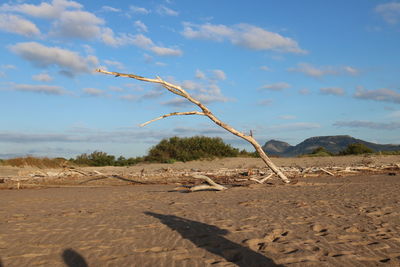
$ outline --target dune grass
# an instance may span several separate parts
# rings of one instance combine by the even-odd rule
[[[21,157],[3,160],[0,161],[0,164],[9,166],[20,167],[24,167],[29,166],[41,168],[57,168],[65,166],[68,162],[66,159],[62,158],[56,158],[38,157],[28,156],[26,157]]]

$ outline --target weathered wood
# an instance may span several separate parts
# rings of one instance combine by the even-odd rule
[[[215,182],[210,178],[208,176],[202,175],[193,175],[193,178],[206,180],[205,181],[210,185],[203,185],[205,184],[194,186],[189,188],[190,191],[195,192],[193,191],[208,190],[213,190],[222,191],[227,189],[227,188]]]
[[[167,82],[158,77],[155,79],[146,78],[141,76],[130,74],[126,74],[117,72],[113,72],[97,69],[96,71],[100,73],[108,74],[113,75],[117,77],[125,77],[132,78],[137,80],[159,84],[161,85],[169,91],[175,94],[185,98],[189,101],[198,106],[203,112],[196,113],[196,115],[202,115],[206,116],[216,124],[221,127],[233,134],[245,140],[251,144],[255,149],[261,158],[268,167],[276,174],[281,178],[283,182],[290,183],[290,180],[279,169],[270,159],[263,150],[260,144],[253,138],[252,134],[247,135],[235,129],[229,125],[221,121],[203,104],[192,96],[179,86]],[[167,117],[174,115],[194,115],[193,112],[176,112],[174,113],[166,114],[151,121],[143,124],[146,125],[151,122]]]
[[[269,180],[274,174],[272,173],[268,175],[259,179],[252,177],[254,178],[250,178],[250,180],[255,181],[258,183],[262,184],[266,182],[265,181]]]
[[[319,168],[322,169],[320,170],[332,176],[335,176],[332,172],[328,171],[323,168]]]
[[[175,112],[163,115],[159,117],[149,121],[139,125],[141,126],[142,127],[143,127],[153,122],[167,117],[181,115],[205,115],[204,113],[196,111],[192,111],[190,112]]]

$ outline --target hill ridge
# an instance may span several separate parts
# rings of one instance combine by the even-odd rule
[[[319,136],[311,137],[306,139],[300,143],[294,146],[282,141],[276,140],[270,140],[262,146],[263,150],[269,155],[289,157],[297,156],[312,153],[315,149],[319,147],[323,147],[329,151],[333,153],[337,153],[345,149],[349,144],[359,143],[363,144],[367,146],[375,151],[391,151],[400,150],[400,145],[386,144],[378,144],[370,142],[355,138],[349,135],[335,135],[333,136]]]

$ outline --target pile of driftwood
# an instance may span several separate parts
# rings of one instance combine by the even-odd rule
[[[181,169],[163,168],[155,170],[147,170],[144,168],[140,170],[127,168],[122,170],[117,168],[100,168],[97,170],[93,168],[71,168],[73,167],[60,170],[37,170],[21,175],[9,177],[1,177],[2,183],[18,183],[53,184],[62,184],[85,185],[96,184],[96,181],[109,181],[112,179],[128,183],[137,184],[175,184],[186,185],[178,188],[189,191],[210,190],[224,190],[228,188],[220,184],[235,186],[253,184],[255,183],[262,184],[270,182],[278,176],[268,168],[248,168],[250,169],[238,168],[233,169],[225,168],[221,168],[213,170],[203,171],[195,169]],[[367,174],[376,174],[385,173],[391,175],[395,175],[400,172],[400,163],[392,163],[394,164],[377,165],[337,166],[315,167],[302,168],[298,166],[286,167],[280,167],[280,170],[294,181],[302,177],[310,177],[329,176],[340,177],[352,175]]]

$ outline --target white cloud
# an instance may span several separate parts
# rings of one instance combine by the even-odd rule
[[[82,46],[87,54],[95,54],[95,50],[92,46],[85,44],[82,45]]]
[[[184,53],[179,49],[170,48],[157,46],[153,46],[149,48],[151,49],[150,50],[160,56],[180,56]]]
[[[103,6],[102,9],[103,11],[112,12],[121,12],[121,9],[116,8],[109,6]]]
[[[227,78],[227,77],[224,71],[219,69],[209,70],[207,70],[208,76],[202,71],[198,69],[197,68],[195,75],[196,78],[202,80],[209,80],[210,84],[211,83],[218,81],[226,80]]]
[[[16,66],[10,64],[6,64],[4,65],[0,65],[0,69],[7,70],[12,70],[17,69]],[[1,71],[0,72],[0,77],[2,78],[7,76],[6,73],[7,72]]]
[[[171,83],[179,85],[196,99],[204,103],[219,102],[227,102],[232,100],[224,96],[220,88],[217,83],[222,80],[223,76],[219,76],[219,79],[212,78],[208,79],[204,73],[200,70],[196,70],[196,76],[197,80],[187,80],[180,82],[175,81],[173,77],[166,79]],[[183,99],[183,101],[179,98],[162,103],[168,105],[184,105],[190,103]],[[217,75],[222,75],[219,71]],[[213,71],[210,72],[213,73]]]
[[[299,92],[298,90],[299,94],[304,95],[308,95],[312,92],[307,88],[302,88],[304,89],[300,89]]]
[[[229,27],[224,25],[215,25],[208,23],[201,25],[197,25],[185,22],[183,25],[184,29],[182,33],[186,38],[193,39],[201,39],[217,41],[223,41],[224,39],[228,39],[235,34],[235,31]]]
[[[260,70],[265,71],[271,71],[271,69],[267,66],[263,65],[265,66],[260,66]]]
[[[115,36],[113,31],[109,28],[104,28],[101,37],[104,43],[111,46],[133,45],[152,52],[160,56],[180,56],[184,53],[179,49],[157,46],[154,43],[150,38],[142,34],[130,35],[132,34],[119,34],[119,36]]]
[[[34,65],[42,68],[49,67],[55,65],[59,67],[63,70],[69,71],[74,74],[81,73],[87,73],[91,72],[98,63],[97,58],[93,56],[89,56],[85,58],[81,56],[77,53],[73,51],[68,50],[57,47],[51,47],[45,46],[36,42],[26,42],[22,43],[18,43],[9,47],[12,51],[21,57],[30,62]]]
[[[296,119],[296,116],[290,115],[283,115],[279,116],[280,119],[285,120],[291,120]]]
[[[40,31],[34,23],[21,17],[16,15],[6,14],[0,14],[0,30],[13,33],[29,37],[30,36],[40,35]]]
[[[129,94],[125,95],[118,97],[123,100],[131,101],[135,101],[139,98],[135,95]]]
[[[150,11],[145,8],[132,5],[130,6],[129,7],[130,11],[132,11],[134,13],[141,14],[145,14],[145,15],[150,13]]]
[[[159,13],[161,15],[174,16],[178,16],[179,14],[180,13],[176,11],[162,5],[157,7],[157,13]]]
[[[273,102],[273,100],[269,99],[262,99],[264,100],[260,100],[258,103],[258,105],[265,106],[270,106]]]
[[[154,63],[156,66],[163,67],[167,66],[167,64],[163,62],[156,62]]]
[[[285,82],[280,82],[276,83],[263,85],[260,89],[261,90],[265,90],[280,91],[291,87],[291,85]]]
[[[230,101],[230,99],[222,95],[222,93],[220,94],[200,94],[195,96],[196,98],[196,99],[205,104],[207,104],[215,102],[226,102]]]
[[[349,66],[344,66],[343,69],[344,72],[351,75],[355,75],[359,74],[359,70],[353,67]]]
[[[5,69],[16,69],[18,68],[14,65],[10,64],[5,64],[7,65],[1,65],[0,68]]]
[[[134,22],[134,26],[135,26],[137,30],[144,32],[148,32],[148,28],[147,27],[142,21],[138,20]]]
[[[198,79],[202,79],[202,80],[206,79],[206,75],[201,70],[197,69],[195,75],[196,78]]]
[[[147,92],[140,97],[142,99],[154,99],[159,97],[164,94],[163,88],[156,87],[156,89],[151,90]]]
[[[79,9],[83,7],[82,5],[78,3],[73,1],[61,0],[54,0],[50,3],[43,2],[38,5],[27,4],[13,5],[5,4],[0,7],[0,11],[13,12],[17,12],[29,15],[34,17],[50,19],[56,19],[60,16],[62,12],[68,8]]]
[[[400,129],[400,122],[393,122],[385,123],[366,121],[338,121],[333,124],[333,125],[338,127],[359,128],[377,129],[380,130],[391,130]]]
[[[109,90],[116,92],[122,92],[125,90],[123,88],[116,86],[109,86],[109,88],[108,86]]]
[[[101,33],[102,28],[99,26],[104,24],[104,20],[100,18],[89,12],[83,11],[63,11],[60,16],[55,22],[52,29],[51,34],[63,37],[70,38],[75,38],[88,39],[97,38]]]
[[[201,83],[195,81],[187,80],[181,83],[182,88],[185,88],[183,89],[193,91],[195,90],[200,91],[204,90],[204,85]]]
[[[297,67],[292,68],[288,68],[288,71],[293,72],[299,72],[305,74],[305,75],[317,78],[322,76],[329,75],[337,75],[344,74],[355,75],[359,73],[359,72],[360,71],[353,67],[349,66],[338,67],[332,66],[328,66],[316,67],[311,64],[307,63],[299,63],[298,62]]]
[[[154,45],[153,41],[149,38],[142,34],[138,34],[133,36],[132,43],[137,46],[144,49],[149,49],[149,48],[154,46]]]
[[[345,94],[345,92],[343,88],[335,87],[328,87],[324,88],[320,88],[320,93],[327,95],[333,95],[340,96]]]
[[[161,103],[162,105],[173,106],[185,106],[189,104],[189,102],[187,100],[180,97],[176,97],[172,99]]]
[[[95,97],[104,95],[104,91],[100,89],[94,88],[84,88],[83,90],[86,95],[93,96]]]
[[[238,34],[233,36],[231,39],[233,43],[254,50],[274,50],[282,52],[305,53],[305,51],[299,48],[298,43],[290,38],[285,37],[277,33],[267,31],[261,28],[252,25],[244,24],[238,24]]]
[[[53,80],[53,79],[49,74],[45,73],[39,73],[41,74],[33,75],[32,78],[34,80],[44,82],[49,82]]]
[[[134,38],[132,35],[124,34],[119,34],[119,36],[115,36],[115,35],[112,29],[110,28],[104,27],[101,32],[100,39],[107,45],[116,47],[125,45],[129,44],[133,42]]]
[[[400,110],[397,110],[392,112],[387,116],[393,118],[400,119]]]
[[[306,51],[301,49],[297,43],[297,42],[290,38],[281,35],[277,33],[271,32],[256,26],[248,24],[239,24],[232,26],[221,25],[216,25],[208,23],[200,25],[185,22],[183,25],[184,29],[182,33],[186,38],[193,39],[201,39],[219,41],[229,40],[232,44],[244,47],[253,50],[270,50],[283,52],[300,53],[306,53]]]
[[[332,70],[327,69],[323,70],[315,67],[310,64],[306,63],[299,63],[297,68],[289,68],[288,71],[296,72],[300,72],[305,74],[309,76],[315,77],[319,77],[328,74],[332,74]]]
[[[370,100],[386,102],[392,102],[400,104],[400,93],[390,89],[384,88],[373,90],[367,90],[360,86],[359,87],[358,86],[354,95],[355,98]]]
[[[38,93],[42,93],[52,95],[62,95],[67,94],[67,90],[66,92],[62,87],[58,86],[42,85],[19,84],[18,84],[14,85],[13,85],[12,89],[16,91],[31,92]]]
[[[211,78],[218,80],[226,80],[226,75],[224,71],[217,69],[213,70],[212,69],[213,77]]]
[[[116,68],[121,70],[125,69],[125,67],[122,62],[109,60],[104,60],[104,63],[110,66],[116,67]]]
[[[376,6],[375,10],[378,14],[382,16],[385,21],[390,24],[397,24],[400,19],[400,3],[398,2],[390,2],[388,3],[381,4],[377,6]]]

